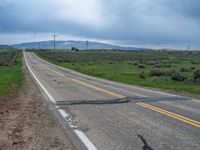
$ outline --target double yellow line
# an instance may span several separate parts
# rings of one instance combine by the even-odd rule
[[[75,82],[83,85],[94,89],[98,91],[103,92],[118,98],[121,99],[127,98],[125,96],[115,93],[112,92],[98,87],[92,85],[78,80],[76,79],[71,79]]]
[[[198,127],[200,128],[200,122],[183,116],[166,110],[153,106],[143,102],[138,102],[140,103],[135,103],[138,105],[143,107],[154,111],[165,115],[178,120],[184,122],[193,126]],[[101,92],[106,93],[113,96],[118,98],[121,99],[126,98],[126,96],[121,95],[107,90],[103,89],[87,83],[76,79],[74,78],[67,77],[63,74],[56,71],[44,65],[40,64],[40,65],[49,70],[59,75],[60,76],[71,80],[82,85],[86,86]]]
[[[89,87],[101,92],[108,94],[121,99],[126,98],[126,97],[116,93],[103,89],[92,85],[85,82],[83,82],[74,78],[66,77],[65,75],[58,72],[44,65],[40,64],[40,65],[49,70],[57,74],[62,77],[69,79],[79,84]]]
[[[196,127],[199,127],[200,129],[200,122],[186,117],[176,114],[160,108],[154,106],[141,102],[137,103],[137,105],[138,105],[149,109],[160,113],[173,118],[181,121],[187,123]]]

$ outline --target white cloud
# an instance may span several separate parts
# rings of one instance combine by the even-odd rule
[[[57,17],[63,21],[69,20],[73,22],[75,22],[86,25],[99,25],[94,23],[96,22],[91,21],[95,18],[102,18],[100,11],[101,12],[100,4],[95,0],[86,0],[82,1],[78,0],[70,0],[66,1],[64,0],[60,0],[62,5],[61,6],[61,7],[58,11],[56,15]]]

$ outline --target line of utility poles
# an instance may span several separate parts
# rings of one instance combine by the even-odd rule
[[[53,35],[54,41],[54,52],[56,48],[56,39],[57,35],[55,34]]]

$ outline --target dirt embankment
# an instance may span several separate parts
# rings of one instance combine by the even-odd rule
[[[73,149],[73,148],[67,137],[64,134],[59,126],[55,123],[54,119],[50,113],[47,108],[42,102],[42,97],[39,91],[30,77],[26,74],[26,79],[23,86],[18,93],[13,96],[0,97],[0,150],[69,150]]]

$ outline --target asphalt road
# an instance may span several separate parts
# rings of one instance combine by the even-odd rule
[[[61,109],[68,114],[67,117],[73,127],[83,132],[84,134],[96,148],[102,150],[149,150],[153,149],[158,150],[199,150],[200,146],[200,101],[191,98],[179,96],[163,92],[151,90],[139,87],[114,82],[84,75],[67,69],[63,69],[47,63],[38,58],[32,53],[25,52],[25,55],[27,62],[35,76],[50,94],[53,98],[55,107]]]

